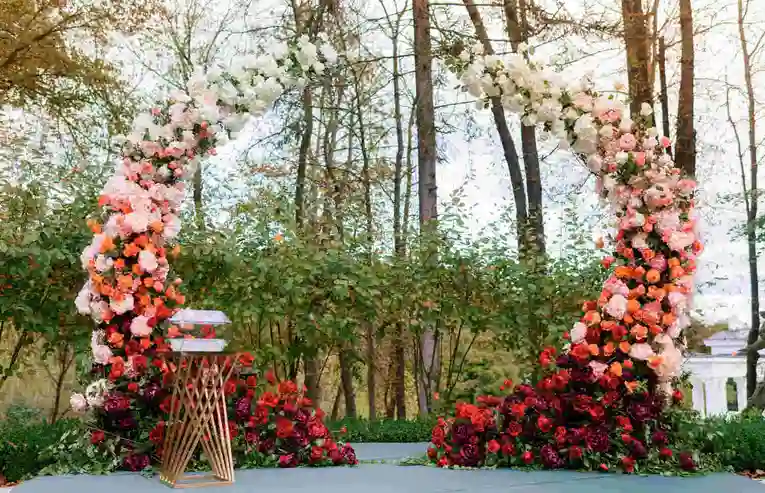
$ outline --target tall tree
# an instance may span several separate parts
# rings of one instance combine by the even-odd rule
[[[680,0],[681,62],[681,67],[679,97],[677,117],[677,126],[675,159],[676,165],[682,169],[690,176],[696,176],[696,138],[694,126],[694,38],[691,0]]]
[[[622,0],[622,15],[624,26],[624,39],[627,59],[628,81],[631,113],[639,114],[642,103],[653,103],[652,87],[653,87],[649,69],[650,62],[649,57],[649,35],[646,15],[643,11],[642,0]]]
[[[429,0],[413,0],[415,73],[418,165],[419,218],[422,233],[434,232],[438,218],[437,205],[435,113],[433,95],[432,64],[432,50],[431,46]],[[438,338],[435,329],[425,327],[420,338],[420,350],[421,362],[418,383],[420,414],[426,415],[431,411],[432,394],[437,386],[437,371],[439,364]],[[435,261],[436,252],[430,252],[427,261]]]

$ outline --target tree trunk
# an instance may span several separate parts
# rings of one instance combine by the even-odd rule
[[[413,0],[415,63],[415,79],[417,106],[418,174],[419,214],[421,233],[435,230],[438,217],[437,208],[436,155],[435,113],[433,98],[432,67],[429,8],[429,0]],[[439,364],[437,346],[437,334],[433,328],[424,328],[420,342],[423,360],[419,381],[425,394],[420,406],[420,414],[426,416],[431,410],[431,396],[436,384],[434,379]],[[432,252],[427,261],[436,261],[436,252]]]
[[[302,227],[304,219],[306,175],[310,147],[313,130],[313,96],[311,88],[308,84],[303,90],[302,100],[303,112],[303,127],[298,154],[298,162],[296,183],[295,190],[295,220],[298,228]]]
[[[676,165],[691,177],[695,176],[696,170],[696,154],[694,120],[694,45],[691,0],[680,0],[681,60],[681,71],[677,120],[677,128],[675,158]]]
[[[670,136],[670,119],[668,103],[668,92],[666,74],[666,46],[664,37],[659,37],[659,49],[657,59],[660,81],[660,99],[662,111],[663,123],[663,134],[668,137]],[[668,146],[667,151],[670,156],[672,156],[672,148]]]
[[[331,410],[330,417],[331,421],[337,421],[339,417],[339,412],[340,408],[341,398],[343,394],[343,387],[341,382],[338,386],[333,402]]]
[[[622,0],[622,14],[624,26],[624,36],[627,58],[628,77],[631,113],[636,117],[640,112],[642,103],[653,104],[652,85],[649,76],[649,53],[647,41],[649,37],[646,20],[642,7],[642,0]]]
[[[357,416],[356,400],[353,382],[353,374],[351,356],[350,352],[346,349],[341,349],[339,357],[340,362],[341,384],[343,390],[345,409],[345,416],[351,418],[356,418]]]
[[[756,343],[759,337],[760,318],[759,293],[758,289],[759,280],[757,263],[756,222],[758,215],[758,184],[757,180],[758,166],[756,132],[756,111],[753,81],[753,72],[750,53],[745,31],[745,21],[746,11],[743,4],[743,0],[738,0],[738,30],[744,67],[744,77],[747,96],[749,156],[750,160],[750,204],[748,208],[747,227],[747,235],[750,276],[751,304],[751,325],[748,337],[748,345]],[[757,381],[757,364],[759,357],[758,351],[748,350],[747,355],[747,396],[751,397],[755,392]]]
[[[193,199],[195,219],[195,223],[199,229],[205,229],[205,219],[203,207],[203,161],[199,161],[196,166],[193,177]]]
[[[543,260],[546,250],[545,241],[542,197],[543,197],[535,127],[522,125],[521,132],[522,151],[526,178],[526,196],[528,203],[528,215],[524,229],[524,244],[527,250],[528,259],[533,266],[544,264]],[[526,13],[526,0],[520,0],[516,6],[515,0],[503,0],[506,28],[513,50],[518,52],[521,43],[527,41],[529,30]]]
[[[320,364],[316,357],[304,356],[304,381],[306,389],[306,396],[311,400],[318,405],[321,398],[319,383]]]
[[[498,136],[502,146],[504,157],[508,167],[511,183],[515,206],[517,227],[517,238],[519,253],[525,257],[527,250],[527,240],[530,236],[526,233],[529,220],[526,192],[518,154],[511,136],[502,104],[499,97],[492,97],[491,102],[492,106],[491,110]],[[462,0],[465,6],[477,35],[483,46],[486,54],[494,54],[494,51],[477,7],[472,0]],[[522,130],[522,139],[525,131],[528,139],[528,131]]]

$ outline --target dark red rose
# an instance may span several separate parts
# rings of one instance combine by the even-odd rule
[[[232,378],[227,380],[224,385],[224,392],[226,395],[230,395],[234,394],[237,390],[237,384],[236,380]]]
[[[150,464],[150,460],[148,455],[144,454],[129,454],[124,458],[123,463],[124,466],[127,470],[135,472],[140,471],[147,468]]]
[[[653,416],[653,409],[649,404],[641,402],[634,402],[630,404],[628,409],[629,413],[636,422],[641,423],[650,420]]]
[[[105,433],[101,430],[94,430],[91,432],[91,436],[90,440],[93,445],[98,444],[104,441],[105,439]]]
[[[294,418],[296,422],[306,425],[311,418],[311,414],[306,409],[300,408],[295,411]]]
[[[526,464],[529,465],[533,463],[534,461],[534,456],[533,452],[529,451],[525,451],[521,456],[522,461]]]
[[[440,448],[444,444],[445,438],[445,432],[443,428],[439,426],[435,426],[432,431],[431,441],[435,446]]]
[[[696,469],[696,465],[691,454],[686,452],[678,454],[678,458],[680,467],[684,470],[688,471],[692,471]]]
[[[284,439],[288,438],[292,435],[294,428],[294,423],[289,418],[281,417],[281,416],[276,418],[276,433],[278,438]]]
[[[607,452],[610,447],[609,437],[607,431],[601,427],[589,429],[585,440],[588,448],[595,452]]]
[[[675,404],[682,402],[683,398],[684,398],[683,394],[680,390],[676,389],[677,390],[674,390],[672,394],[672,398]]]
[[[666,460],[670,459],[673,455],[673,451],[668,448],[662,448],[659,453],[660,457],[665,460]]]
[[[146,386],[143,391],[143,396],[147,401],[152,402],[156,400],[157,398],[161,396],[161,387],[155,383],[151,383]]]
[[[551,444],[547,444],[542,447],[540,451],[540,458],[545,468],[554,469],[561,468],[565,465],[563,461],[556,450]]]
[[[247,420],[250,415],[252,399],[246,397],[242,397],[236,401],[234,406],[235,416],[238,420]]]
[[[569,458],[572,462],[577,461],[582,458],[583,454],[583,452],[582,448],[576,445],[573,445],[568,448],[569,454]]]
[[[257,378],[255,375],[251,375],[246,378],[246,385],[250,387],[255,387],[257,384]]]
[[[510,423],[509,423],[507,431],[512,437],[516,437],[520,435],[521,434],[523,430],[522,426],[518,423],[516,422],[512,422]]]
[[[663,431],[657,430],[651,435],[651,440],[654,445],[661,446],[668,444],[668,439],[667,434]]]
[[[125,430],[131,430],[137,427],[137,422],[133,416],[127,416],[118,420],[117,425],[120,429]]]
[[[568,431],[568,442],[572,444],[579,444],[585,441],[587,434],[587,428],[573,428]]]
[[[459,445],[467,443],[474,435],[473,425],[469,423],[459,422],[453,424],[452,429],[452,435],[455,443]]]
[[[260,405],[273,408],[279,404],[279,400],[277,396],[270,392],[264,392],[261,396],[258,402]]]
[[[258,443],[258,451],[265,454],[269,454],[273,452],[275,447],[275,440],[272,438],[267,438]]]
[[[514,444],[511,442],[505,441],[501,446],[501,454],[507,457],[510,457],[515,455],[516,451]]]
[[[551,431],[553,424],[552,420],[541,414],[537,420],[537,425],[540,431],[544,433]]]
[[[567,433],[567,432],[566,428],[562,426],[558,426],[555,431],[554,435],[557,443],[560,447],[566,443]]]
[[[628,417],[624,416],[617,416],[616,419],[617,423],[619,427],[623,428],[624,431],[629,433],[633,431],[633,427],[631,422]]]
[[[622,469],[623,469],[625,473],[634,473],[635,459],[627,456],[622,458],[621,463]]]
[[[234,437],[238,436],[239,432],[238,425],[234,422],[229,422],[228,425],[230,438],[234,438]]]
[[[343,463],[344,459],[344,457],[340,449],[329,450],[329,456],[333,463],[333,464],[338,465]]]
[[[279,456],[278,463],[279,467],[284,468],[295,468],[298,464],[298,459],[296,454],[287,454]]]
[[[349,444],[345,444],[342,449],[342,454],[344,458],[346,464],[350,465],[354,465],[358,464],[358,461],[355,452],[354,448]]]
[[[640,459],[644,458],[649,454],[645,446],[641,441],[637,440],[633,440],[630,444],[631,455],[635,458]]]
[[[459,452],[460,456],[461,464],[466,467],[477,467],[479,464],[481,459],[479,449],[477,445],[473,443],[466,443],[461,447]]]
[[[252,430],[247,430],[245,433],[244,437],[246,442],[252,444],[252,443],[256,443],[258,440],[258,433]]]
[[[589,413],[593,420],[598,422],[603,420],[605,416],[605,410],[602,405],[597,404],[593,404],[589,409]]]
[[[500,449],[501,448],[499,443],[495,440],[490,440],[487,444],[487,448],[488,452],[492,454],[496,454]]]

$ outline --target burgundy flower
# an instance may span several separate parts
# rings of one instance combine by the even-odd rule
[[[552,469],[561,468],[564,466],[564,463],[555,449],[551,444],[547,444],[542,447],[540,451],[540,458],[544,466],[544,467]]]
[[[572,445],[568,450],[569,454],[569,459],[573,462],[575,462],[581,459],[583,455],[583,451],[582,448],[576,445]]]
[[[106,400],[104,404],[104,411],[109,414],[112,414],[130,409],[130,400],[126,397],[120,394],[114,394],[109,396]]]
[[[267,439],[260,441],[258,445],[258,452],[265,454],[271,454],[275,447],[275,440],[272,438],[267,438]]]
[[[607,452],[610,447],[609,437],[607,431],[601,427],[589,429],[585,440],[588,448],[595,452]]]
[[[652,435],[651,439],[653,444],[658,446],[662,446],[668,444],[668,439],[667,435],[664,431],[656,430]]]
[[[639,459],[646,457],[648,454],[647,450],[644,444],[640,440],[633,439],[630,443],[629,447],[631,451],[632,457]]]
[[[123,463],[124,467],[129,470],[134,472],[142,470],[146,468],[150,465],[150,460],[148,455],[144,454],[129,454],[124,458]]]
[[[309,436],[314,439],[321,438],[325,438],[329,436],[329,431],[322,421],[316,418],[317,417],[313,417],[308,420],[307,427]]]
[[[350,444],[346,444],[342,447],[341,451],[347,465],[354,465],[358,464],[358,461],[355,452],[353,448]]]
[[[461,464],[466,467],[475,467],[479,465],[481,459],[479,449],[477,445],[473,443],[468,443],[461,446],[459,454],[460,454]]]
[[[336,448],[329,451],[329,456],[333,463],[333,464],[337,465],[342,464],[345,458],[344,457],[340,449]]]
[[[247,420],[250,415],[250,412],[252,400],[247,397],[242,397],[235,402],[234,410],[236,418],[241,421]]]
[[[471,424],[462,422],[458,422],[453,424],[452,429],[452,434],[455,444],[461,445],[467,443],[475,433]]]
[[[635,422],[642,423],[649,420],[653,417],[653,410],[651,405],[647,403],[641,402],[632,402],[629,406],[628,412]]]
[[[122,418],[118,420],[117,425],[120,429],[125,430],[129,430],[137,428],[137,422],[133,416],[128,416]]]
[[[244,435],[246,443],[256,443],[258,440],[258,433],[252,430],[247,430]]]
[[[303,424],[307,424],[310,419],[311,419],[311,415],[310,414],[306,409],[300,408],[295,413],[294,418],[296,422]]]
[[[680,467],[684,470],[688,471],[692,471],[696,469],[696,465],[691,454],[686,452],[678,454],[678,458]]]

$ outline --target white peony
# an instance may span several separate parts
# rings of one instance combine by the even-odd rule
[[[75,304],[77,309],[79,313],[83,315],[87,315],[91,313],[90,303],[92,298],[91,287],[92,285],[90,281],[87,281],[85,285],[81,289],[78,294],[75,300]]]
[[[581,342],[585,339],[587,331],[586,325],[580,322],[577,322],[572,329],[570,334],[572,343],[577,343]]]
[[[627,306],[627,299],[623,296],[619,294],[616,294],[611,297],[604,310],[611,316],[618,320],[622,320],[626,312]]]
[[[125,215],[124,221],[124,225],[129,228],[135,233],[140,233],[145,232],[149,224],[149,220],[148,215],[142,212],[135,211]]]
[[[643,343],[633,344],[630,349],[629,356],[635,359],[640,360],[646,360],[651,357],[655,355],[654,351],[649,344]]]
[[[109,306],[113,312],[119,315],[126,313],[134,308],[134,298],[132,294],[128,294],[121,299],[111,298]]]

